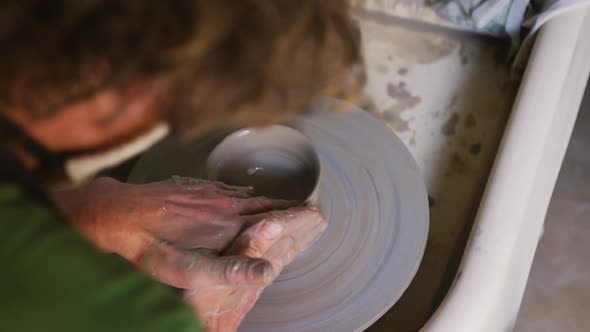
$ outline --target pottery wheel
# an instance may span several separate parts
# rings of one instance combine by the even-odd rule
[[[320,158],[321,172],[319,183],[318,204],[330,224],[324,234],[310,247],[300,254],[264,292],[241,326],[239,330],[245,332],[328,331],[363,331],[381,316],[397,301],[409,284],[417,270],[425,247],[428,230],[428,207],[425,187],[414,159],[399,138],[386,126],[363,111],[354,109],[343,113],[314,112],[300,117],[290,124],[310,138]],[[172,175],[201,177],[204,163],[211,149],[228,133],[219,133],[206,138],[183,144],[164,142],[148,152],[140,159],[130,175],[130,182],[141,183],[168,179]]]

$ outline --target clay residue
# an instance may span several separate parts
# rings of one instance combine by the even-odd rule
[[[481,143],[475,143],[470,146],[469,151],[472,155],[476,155],[480,153],[481,151]]]
[[[457,143],[460,148],[466,148],[469,142],[468,143],[467,137],[466,137],[463,136],[458,138]]]
[[[456,127],[459,121],[459,115],[456,113],[452,113],[448,120],[446,121],[441,129],[441,133],[446,136],[450,136],[454,135],[456,131]]]
[[[402,75],[406,75],[408,73],[408,69],[404,67],[400,67],[397,71],[398,74],[404,76]]]
[[[362,109],[373,115],[377,117],[381,117],[381,113],[373,99],[366,95],[362,97],[362,99],[358,102],[357,106]]]
[[[416,59],[419,63],[423,64],[432,63],[437,61],[451,54],[457,46],[456,41],[451,40],[442,38],[439,36],[435,36],[439,38],[434,38],[434,34],[428,38],[424,38],[425,46],[424,53],[418,52],[416,55]]]
[[[406,88],[405,82],[400,82],[396,84],[392,83],[387,83],[387,92],[388,96],[395,100],[395,104],[394,104],[384,111],[383,116],[385,121],[397,132],[401,132],[409,130],[408,120],[402,119],[401,114],[407,110],[413,108],[421,102],[421,97],[412,95]]]
[[[180,176],[176,175],[172,175],[169,181],[171,181],[186,188],[186,189],[193,190],[195,185],[203,182],[207,182],[204,180],[200,180],[189,177]]]
[[[404,27],[384,24],[372,21],[371,22],[361,21],[363,36],[369,42],[373,41],[390,43],[394,45],[395,52],[394,56],[407,63],[424,64],[429,64],[437,61],[450,55],[459,45],[458,41],[447,36],[429,32],[415,31]]]
[[[377,71],[378,72],[382,74],[387,74],[389,71],[388,67],[386,65],[382,64],[378,64],[376,67]]]
[[[432,208],[435,204],[435,200],[432,196],[428,195],[428,200],[429,208]]]
[[[474,128],[477,124],[476,119],[473,113],[469,113],[465,119],[465,126],[468,128]]]
[[[466,48],[464,44],[462,42],[461,45],[459,49],[458,54],[460,61],[461,64],[465,66],[466,65],[467,65],[469,61],[469,57],[468,57]]]
[[[397,132],[409,131],[409,120],[402,119],[401,115],[404,111],[417,105],[421,101],[420,97],[408,95],[410,96],[401,99],[397,99],[397,103],[382,112],[378,108],[373,99],[365,95],[358,104],[358,106],[376,117],[381,118]]]
[[[464,66],[468,64],[469,62],[469,60],[467,56],[465,55],[463,56],[462,56],[460,61],[463,66],[464,64]]]
[[[415,137],[411,137],[413,138],[410,138],[409,143],[410,146],[414,146],[416,145],[416,141]]]
[[[383,115],[384,120],[397,132],[403,132],[409,130],[409,126],[407,121],[401,118],[400,114],[396,111],[386,110]]]
[[[421,98],[417,96],[410,96],[409,97],[398,99],[396,103],[392,106],[385,110],[383,116],[385,121],[397,132],[401,132],[409,130],[409,126],[408,121],[401,118],[401,114],[405,111],[414,107],[421,102]]]
[[[450,171],[456,173],[463,173],[465,172],[467,168],[467,164],[466,163],[463,159],[458,153],[451,154],[451,158]]]
[[[454,109],[456,107],[458,100],[458,95],[454,95],[451,99],[449,104],[449,108],[451,109]]]
[[[405,86],[405,82],[401,82],[396,85],[392,83],[388,83],[387,88],[387,92],[390,97],[396,99],[402,99],[411,98],[412,96],[409,91],[406,90]]]

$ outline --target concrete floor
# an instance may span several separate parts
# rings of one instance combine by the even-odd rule
[[[520,312],[514,331],[519,332],[583,332],[590,331],[590,316],[587,312],[590,308],[590,101],[590,85],[586,90],[582,105],[546,218],[544,234],[539,244],[528,282]]]

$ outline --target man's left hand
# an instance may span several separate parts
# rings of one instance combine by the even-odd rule
[[[263,286],[272,281],[274,274],[270,263],[265,260],[251,258],[244,255],[224,256],[220,255],[243,230],[260,222],[264,217],[262,213],[284,209],[293,206],[294,202],[252,196],[252,189],[247,187],[233,187],[221,183],[180,177],[175,177],[171,180],[140,185],[125,184],[110,178],[98,178],[86,186],[71,190],[56,192],[52,196],[69,221],[99,248],[107,252],[114,252],[124,257],[163,282],[176,287],[190,289],[224,285],[244,285]]]

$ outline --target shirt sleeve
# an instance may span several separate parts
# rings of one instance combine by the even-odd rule
[[[176,291],[149,278],[118,256],[100,253],[80,235],[66,224],[49,208],[30,200],[17,186],[0,185],[0,323],[3,331],[26,332],[30,331],[59,332],[81,331],[88,332],[152,332],[193,332],[202,331],[192,309],[184,304]]]

